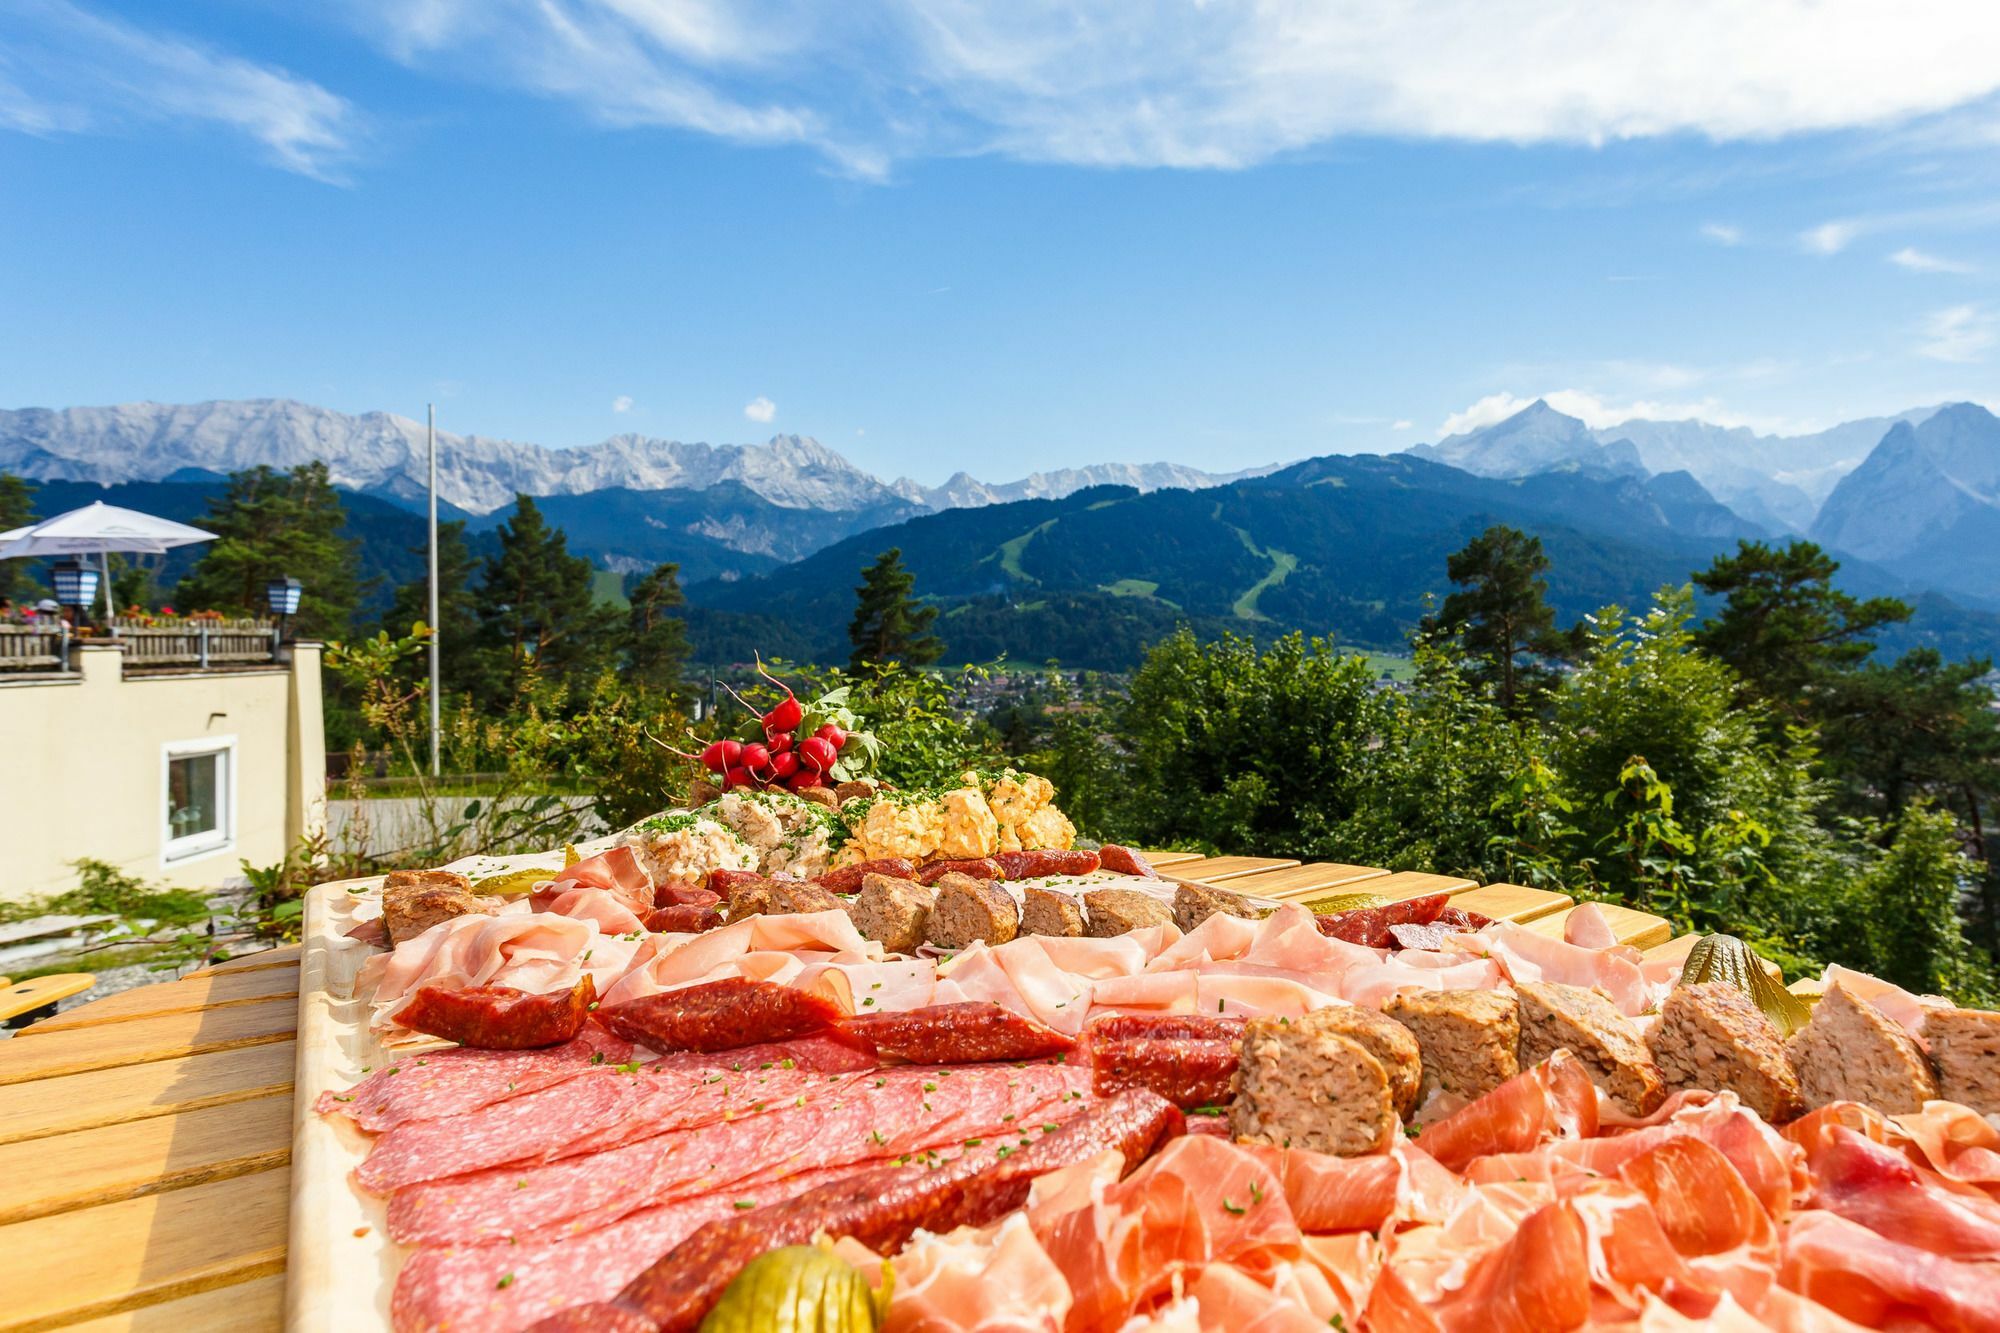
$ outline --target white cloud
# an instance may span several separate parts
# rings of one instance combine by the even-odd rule
[[[1911,247],[1904,247],[1889,255],[1888,262],[1913,272],[1963,274],[1973,272],[1971,265],[1937,256]]]
[[[1922,341],[1916,349],[1919,355],[1936,360],[1955,363],[1983,361],[1986,352],[2000,340],[2000,322],[1990,310],[1978,305],[1964,304],[1933,311],[1922,323]]]
[[[1741,244],[1744,238],[1743,230],[1737,225],[1711,222],[1703,224],[1699,230],[1701,236],[1718,244],[1726,246],[1736,246]]]
[[[760,395],[744,406],[743,413],[747,419],[762,424],[768,424],[774,419],[777,408],[775,403],[767,397]]]
[[[1538,397],[1559,412],[1578,419],[1591,429],[1603,429],[1638,419],[1667,421],[1695,419],[1727,428],[1745,426],[1762,433],[1789,434],[1811,430],[1817,424],[1738,412],[1709,396],[1698,400],[1611,399],[1588,390],[1561,389],[1524,397],[1503,390],[1482,397],[1463,410],[1449,414],[1437,429],[1440,437],[1467,432],[1503,421],[1531,405]]]
[[[1886,231],[1916,228],[1959,230],[1985,227],[2000,220],[2000,199],[1978,199],[1946,205],[1834,219],[1799,233],[1800,246],[1810,254],[1835,255],[1860,236]]]
[[[629,413],[634,405],[634,399],[628,395],[619,395],[612,400],[611,409],[616,414]]]
[[[1392,423],[1391,429],[1397,431],[1406,431],[1413,428],[1413,421],[1406,419],[1398,419]]]
[[[1803,248],[1810,253],[1829,256],[1840,252],[1863,230],[1859,221],[1844,221],[1830,221],[1801,233],[1800,242]]]
[[[1480,142],[1589,144],[1692,133],[1719,140],[1755,140],[1829,129],[1892,126],[1970,104],[2000,89],[2000,7],[1983,0],[1934,0],[1917,16],[1875,0],[1542,0],[1531,7],[1467,0],[1172,4],[1134,0],[884,0],[877,6],[821,6],[798,0],[346,0],[358,26],[402,60],[573,102],[607,124],[672,126],[746,142],[810,144],[856,175],[882,176],[896,160],[928,154],[999,153],[1029,160],[1112,166],[1240,167],[1347,135],[1386,135]]]
[[[17,0],[0,8],[0,126],[39,134],[66,132],[111,132],[133,123],[159,121],[221,127],[257,141],[275,166],[315,178],[339,182],[341,164],[351,155],[361,119],[345,99],[282,68],[254,63],[189,41],[97,15],[65,0]]]

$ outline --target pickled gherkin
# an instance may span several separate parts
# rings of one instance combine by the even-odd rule
[[[766,1251],[743,1268],[699,1327],[702,1333],[876,1333],[888,1288],[879,1299],[861,1273],[824,1246],[797,1245]]]

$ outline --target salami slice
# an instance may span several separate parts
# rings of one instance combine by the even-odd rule
[[[1183,1038],[1138,1037],[1112,1041],[1093,1040],[1091,1047],[1094,1092],[1103,1097],[1131,1088],[1145,1088],[1167,1099],[1183,1111],[1224,1105],[1233,1099],[1232,1078],[1239,1064],[1238,1046],[1234,1040],[1191,1040]]]
[[[1441,893],[1411,898],[1378,906],[1360,908],[1316,916],[1316,924],[1323,935],[1374,948],[1390,948],[1394,941],[1389,928],[1398,925],[1430,925],[1449,905],[1449,895]]]
[[[590,1074],[447,1119],[416,1121],[401,1125],[378,1138],[368,1158],[355,1170],[355,1180],[364,1188],[379,1195],[410,1184],[511,1162],[530,1161],[554,1154],[562,1145],[636,1103],[641,1095],[633,1078],[603,1067]]]
[[[619,1064],[631,1059],[631,1044],[590,1023],[573,1040],[560,1046],[530,1051],[442,1050],[403,1056],[343,1093],[323,1093],[316,1107],[321,1114],[344,1113],[364,1130],[379,1133],[411,1121],[441,1119],[470,1112],[508,1098],[535,1092],[583,1073],[602,1063]]]
[[[924,1064],[960,1064],[1044,1058],[1073,1051],[1075,1043],[1071,1037],[992,1002],[976,1001],[853,1016],[840,1021],[842,1034],[882,1055]]]
[[[832,1001],[802,989],[738,977],[706,982],[600,1008],[597,1019],[615,1034],[663,1053],[687,1050],[715,1052],[762,1042],[778,1041],[833,1029],[842,1012]]]

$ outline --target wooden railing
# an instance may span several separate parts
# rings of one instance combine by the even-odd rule
[[[124,644],[126,670],[171,666],[207,666],[274,661],[278,630],[269,622],[251,619],[217,621],[197,620],[164,625],[150,625],[123,620],[115,621],[117,639]]]
[[[53,625],[0,624],[0,671],[63,670],[67,661],[68,626],[60,622]]]

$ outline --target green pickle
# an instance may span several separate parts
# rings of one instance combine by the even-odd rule
[[[794,1245],[765,1252],[744,1267],[700,1325],[700,1333],[876,1333],[888,1288],[878,1297],[861,1273],[824,1246]]]

